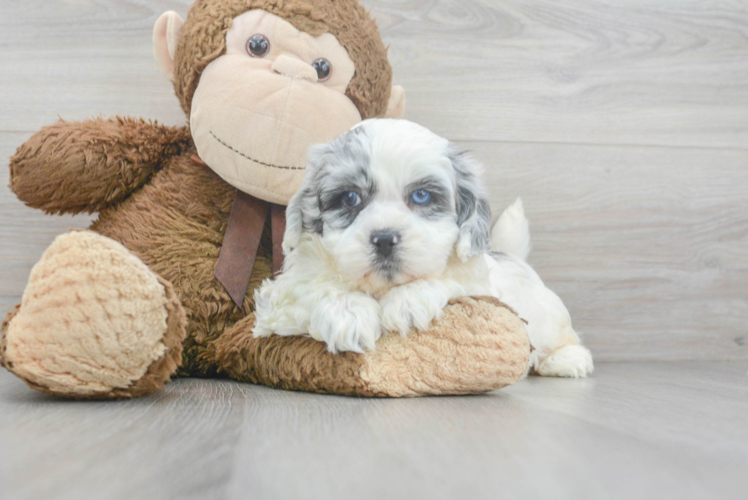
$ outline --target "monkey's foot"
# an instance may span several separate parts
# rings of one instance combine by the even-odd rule
[[[9,314],[2,326],[3,337],[0,343],[0,363],[35,389],[60,396],[74,398],[125,398],[139,396],[160,389],[180,364],[186,323],[185,314],[170,284],[156,275],[141,261],[118,242],[90,231],[81,231],[59,235],[32,270],[21,304]]]

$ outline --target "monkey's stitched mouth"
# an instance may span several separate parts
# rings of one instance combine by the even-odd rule
[[[290,170],[304,170],[306,167],[286,166],[276,165],[261,161],[251,157],[240,151],[231,146],[221,139],[212,131],[209,132],[215,140],[222,145],[233,152],[247,159],[259,164],[272,168]]]

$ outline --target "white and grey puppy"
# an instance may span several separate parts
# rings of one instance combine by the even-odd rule
[[[526,221],[519,201],[501,217],[492,240],[505,243],[508,251],[491,258],[491,210],[480,181],[481,166],[446,140],[407,120],[371,119],[329,143],[310,147],[305,180],[287,208],[287,226],[283,244],[286,259],[282,274],[264,283],[255,296],[255,336],[282,335],[307,335],[325,342],[331,352],[372,350],[384,330],[405,334],[412,329],[427,329],[432,321],[439,318],[448,301],[459,296],[493,294],[515,308],[523,318],[529,318],[528,330],[533,348],[532,368],[543,375],[584,376],[593,369],[589,351],[580,346],[562,302],[545,287],[520,253],[529,243]],[[544,300],[532,301],[534,293]],[[536,321],[540,331],[531,331]]]

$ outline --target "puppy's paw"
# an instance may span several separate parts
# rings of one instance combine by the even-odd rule
[[[553,352],[539,363],[536,369],[537,373],[542,376],[549,376],[573,378],[580,378],[585,377],[592,373],[594,369],[591,353],[588,349],[580,345],[567,345]]]
[[[406,285],[391,289],[381,300],[380,304],[382,309],[382,326],[385,330],[392,331],[405,335],[412,329],[424,330],[428,329],[432,321],[441,317],[450,297],[440,290],[421,287],[416,288]]]
[[[379,303],[370,297],[360,293],[349,293],[333,298],[328,298],[317,303],[312,310],[309,329],[309,333],[314,339],[326,342],[329,352],[335,353],[339,351],[352,351],[362,353],[366,350],[374,349],[376,340],[381,336],[380,309]]]

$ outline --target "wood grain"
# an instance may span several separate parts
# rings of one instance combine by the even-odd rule
[[[745,364],[713,363],[618,363],[599,365],[594,378],[581,380],[530,378],[504,390],[477,397],[371,400],[286,392],[227,381],[179,380],[153,397],[128,402],[84,403],[61,401],[33,392],[6,372],[0,372],[0,482],[3,499],[130,499],[199,498],[222,499],[331,498],[391,499],[517,498],[592,499],[669,498],[730,500],[744,498],[744,474],[748,461],[748,428],[744,425],[748,404]]]
[[[598,360],[748,359],[748,188],[748,152],[740,150],[547,144],[485,143],[460,143],[486,164],[486,175],[495,217],[517,196],[523,196],[534,246],[529,259],[544,281],[565,300],[574,322]]]
[[[21,2],[2,0],[0,4],[0,45],[5,48],[0,53],[0,131],[16,131],[31,132],[58,119],[77,120],[99,115],[129,115],[155,119],[171,125],[182,125],[186,121],[175,97],[170,82],[157,70],[152,51],[152,27],[159,15],[166,10],[175,10],[184,16],[192,0],[75,0],[67,1],[25,0]]]
[[[364,2],[375,13],[390,51],[397,82],[407,86],[408,116],[472,150],[486,166],[493,207],[497,212],[521,194],[531,221],[535,249],[530,259],[547,283],[561,295],[598,360],[748,360],[748,167],[748,6],[740,1],[573,0],[561,3],[550,0],[381,0]],[[151,56],[150,27],[161,12],[172,8],[184,16],[191,0],[125,0],[23,1],[0,0],[0,158],[7,158],[33,131],[61,117],[72,120],[98,115],[129,114],[181,125],[185,121],[169,83],[160,75]],[[0,314],[20,300],[30,269],[56,235],[72,227],[86,227],[92,217],[49,217],[21,205],[7,188],[7,169],[0,169]]]
[[[748,104],[748,6],[742,1],[685,0],[661,3],[655,0],[574,0],[561,3],[551,0],[370,0],[363,3],[374,11],[389,46],[397,82],[406,86],[409,117],[452,139],[501,141],[668,145],[746,148]],[[0,21],[0,44],[11,49],[0,52],[0,110],[0,130],[32,131],[60,116],[72,120],[98,114],[131,114],[159,119],[169,124],[184,123],[170,87],[156,69],[150,45],[151,26],[161,12],[170,8],[184,15],[191,0],[80,0],[65,2],[3,0]]]
[[[27,499],[110,499],[223,498],[231,472],[233,457],[247,403],[247,388],[232,383],[172,384],[168,389],[150,398],[121,402],[81,402],[58,400],[30,390],[4,370],[0,376],[1,423],[0,496],[8,500]]]
[[[717,2],[706,0],[659,1],[655,0],[468,0],[385,0],[366,2],[375,11],[388,43],[397,81],[406,88],[409,117],[452,139],[468,140],[696,146],[747,148],[748,144],[748,4],[740,0]]]

